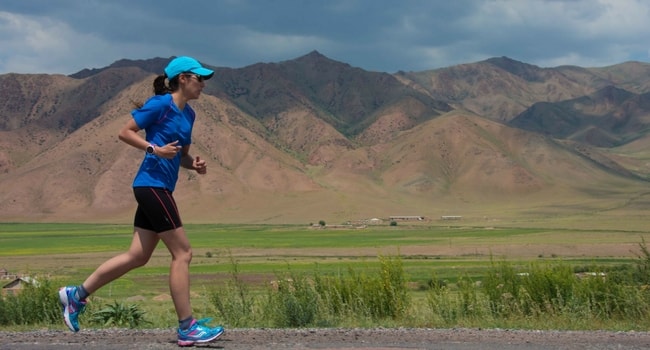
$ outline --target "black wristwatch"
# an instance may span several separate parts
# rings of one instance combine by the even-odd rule
[[[146,149],[146,153],[150,154],[154,154],[155,150],[155,146],[153,144],[149,144]]]

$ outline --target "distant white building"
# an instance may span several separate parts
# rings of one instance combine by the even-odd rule
[[[426,217],[422,216],[390,216],[389,219],[393,221],[424,221]]]

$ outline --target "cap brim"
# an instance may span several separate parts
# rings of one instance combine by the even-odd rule
[[[206,80],[211,78],[214,74],[214,71],[211,70],[206,68],[200,67],[198,68],[192,69],[191,72],[197,74],[201,76]]]

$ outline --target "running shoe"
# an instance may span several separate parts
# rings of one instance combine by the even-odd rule
[[[193,320],[192,325],[186,330],[178,329],[178,340],[177,344],[180,346],[191,346],[197,343],[205,343],[214,340],[223,334],[225,328],[218,326],[213,328],[206,325],[212,320],[209,318],[198,320]]]
[[[63,312],[64,321],[65,323],[71,331],[75,332],[79,331],[78,316],[84,311],[86,304],[86,300],[79,300],[77,294],[77,287],[69,287],[63,287],[59,289],[59,299],[62,306]]]

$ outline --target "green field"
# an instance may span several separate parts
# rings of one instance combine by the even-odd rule
[[[289,269],[293,271],[311,271],[318,269],[327,272],[346,268],[351,265],[372,267],[381,255],[402,256],[406,270],[413,281],[425,281],[433,275],[454,280],[460,274],[480,275],[489,260],[527,261],[545,259],[559,259],[576,264],[615,264],[627,262],[636,258],[635,251],[642,240],[650,241],[650,233],[639,231],[624,231],[533,228],[508,228],[422,225],[374,226],[361,229],[315,229],[304,226],[254,225],[186,225],[194,253],[192,271],[197,280],[204,281],[227,274],[232,268],[231,257],[235,260],[241,273],[254,276],[251,281],[261,282],[275,278],[277,272]],[[113,255],[127,249],[130,242],[132,227],[124,225],[0,223],[0,267],[14,273],[48,275],[70,282],[79,282],[99,264]],[[164,290],[169,259],[164,245],[160,244],[149,264],[128,274],[123,280],[137,282],[143,278],[157,290]],[[124,295],[142,292],[128,289]],[[162,286],[154,286],[157,279],[161,280]]]
[[[505,261],[523,270],[532,262],[550,262],[568,264],[578,271],[633,264],[640,256],[640,243],[650,240],[650,233],[645,231],[602,230],[569,228],[493,227],[424,224],[410,225],[400,223],[396,226],[370,226],[363,228],[314,228],[292,225],[185,225],[195,253],[191,267],[193,303],[198,312],[210,313],[206,295],[229,280],[236,267],[238,276],[254,290],[266,289],[270,282],[288,274],[305,273],[342,274],[351,268],[371,273],[378,270],[381,257],[399,257],[415,297],[434,279],[454,283],[463,278],[480,281],[494,262]],[[130,243],[132,227],[124,225],[88,224],[0,223],[0,267],[10,272],[47,278],[61,284],[79,284],[101,263],[112,256],[127,249]],[[106,301],[117,300],[137,301],[146,311],[165,323],[174,322],[172,303],[168,300],[167,273],[170,258],[162,242],[147,265],[131,272],[98,291],[93,297]]]

